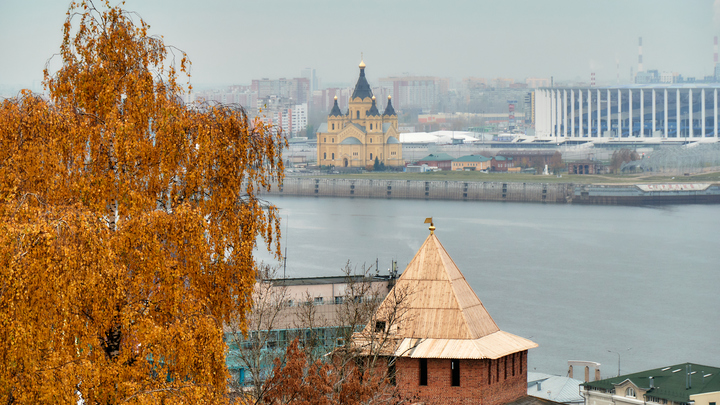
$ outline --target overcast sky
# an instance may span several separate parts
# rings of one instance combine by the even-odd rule
[[[595,71],[598,82],[616,82],[616,59],[620,64],[621,81],[628,81],[631,67],[637,71],[638,36],[643,36],[644,69],[675,71],[685,76],[702,77],[713,73],[713,36],[720,33],[720,0],[514,0],[510,1],[346,0],[206,0],[126,0],[125,8],[136,12],[150,24],[152,34],[164,35],[166,42],[187,52],[193,62],[193,83],[197,85],[222,84],[248,84],[256,78],[298,77],[302,68],[313,67],[324,83],[339,82],[355,83],[361,51],[364,55],[369,81],[392,75],[427,75],[460,78],[471,76],[487,78],[506,77],[523,80],[527,77],[554,77],[558,80],[589,80],[591,72]],[[42,70],[47,59],[59,50],[62,26],[69,2],[62,0],[0,0],[0,85],[27,86],[42,79]]]

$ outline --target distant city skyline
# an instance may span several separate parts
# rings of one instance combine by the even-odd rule
[[[339,2],[316,0],[305,2],[274,0],[263,2],[233,2],[222,0],[204,3],[181,0],[127,1],[124,8],[136,12],[151,25],[150,33],[164,36],[165,42],[187,52],[193,63],[192,82],[195,86],[246,84],[258,78],[299,77],[303,68],[314,68],[323,83],[354,83],[361,51],[367,65],[368,80],[375,83],[382,77],[410,75],[449,77],[459,80],[465,77],[506,77],[521,81],[528,77],[554,77],[556,81],[574,80],[589,82],[593,71],[598,83],[614,83],[619,70],[621,82],[630,82],[630,69],[637,73],[638,37],[643,36],[643,68],[677,72],[684,76],[702,78],[713,73],[713,36],[720,34],[720,0],[673,1],[669,0],[610,0],[599,2],[565,0],[496,2],[458,1],[447,3],[402,0],[390,2],[376,0]],[[0,0],[0,86],[29,87],[40,82],[45,62],[59,50],[62,27],[69,2],[45,0],[14,2]]]

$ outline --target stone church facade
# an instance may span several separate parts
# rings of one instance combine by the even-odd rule
[[[402,146],[399,141],[398,119],[389,96],[386,108],[381,114],[377,106],[375,98],[365,76],[365,64],[361,61],[359,66],[360,74],[349,103],[348,110],[344,113],[340,110],[336,97],[331,111],[326,122],[318,128],[317,136],[318,166],[333,166],[337,168],[350,167],[360,168],[374,165],[376,160],[386,166],[393,167],[403,166],[404,162],[402,158]]]

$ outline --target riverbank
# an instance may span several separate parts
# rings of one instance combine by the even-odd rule
[[[395,172],[385,172],[347,173],[329,174],[317,171],[308,173],[301,177],[327,178],[355,180],[360,179],[385,180],[449,181],[480,182],[546,183],[599,184],[635,184],[658,183],[720,183],[720,170],[709,170],[701,173],[677,174],[661,174],[649,173],[627,174],[618,175],[614,174],[580,175],[564,173],[560,176],[552,175],[540,175],[521,173],[484,173],[477,171],[443,171],[419,173]],[[288,176],[293,177],[298,174],[293,173]]]
[[[679,182],[673,183],[645,182],[640,184],[604,183],[594,184],[567,182],[489,181],[385,179],[354,177],[328,176],[330,177],[286,177],[281,188],[275,185],[267,195],[277,195],[327,197],[446,200],[526,202],[564,204],[635,205],[706,203],[720,203],[720,183],[698,182]],[[555,176],[532,176],[537,179],[563,179]]]

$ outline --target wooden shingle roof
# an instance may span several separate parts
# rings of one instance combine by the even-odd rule
[[[393,340],[398,344],[394,347],[395,355],[409,357],[442,358],[496,358],[538,346],[534,342],[500,330],[455,263],[435,235],[431,233],[379,307],[375,319],[380,320],[387,318],[388,314],[400,312],[394,328],[390,326]],[[373,332],[376,325],[368,324],[362,334],[366,337]],[[402,302],[398,303],[398,296],[402,296]]]

